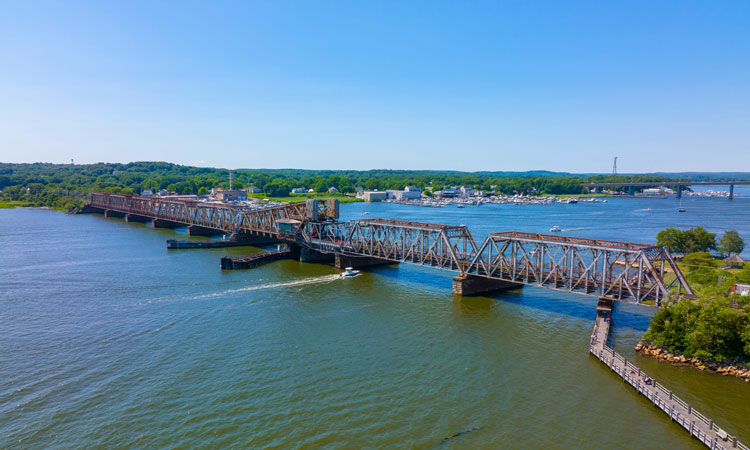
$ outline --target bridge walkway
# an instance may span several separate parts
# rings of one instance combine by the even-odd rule
[[[738,448],[744,450],[750,449],[716,425],[713,421],[697,411],[684,401],[675,395],[662,384],[651,378],[639,368],[628,361],[611,347],[607,345],[611,323],[611,310],[602,309],[598,308],[596,321],[591,338],[590,352],[636,390],[636,392],[643,395],[652,403],[689,432],[691,436],[697,439],[711,449],[716,450]]]

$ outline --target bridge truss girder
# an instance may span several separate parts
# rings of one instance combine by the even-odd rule
[[[492,233],[481,245],[478,252],[466,268],[464,273],[518,283],[584,294],[602,298],[638,303],[651,302],[659,306],[666,295],[674,289],[677,294],[694,294],[668,251],[662,247],[618,242],[514,232]],[[666,284],[666,273],[674,273],[674,278]]]

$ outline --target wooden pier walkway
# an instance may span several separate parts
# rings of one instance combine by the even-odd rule
[[[591,339],[590,352],[636,390],[689,432],[691,436],[697,439],[713,450],[738,448],[744,450],[750,450],[735,437],[730,435],[711,420],[694,409],[688,404],[675,395],[662,384],[651,378],[647,374],[620,355],[611,347],[607,346],[611,322],[611,307],[608,309],[601,304],[597,309],[597,316]]]

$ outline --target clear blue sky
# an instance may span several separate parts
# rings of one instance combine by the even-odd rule
[[[629,1],[383,2],[310,1],[226,2],[147,1],[103,2],[25,1],[4,2],[0,19],[0,162],[80,162],[152,160],[234,168],[400,168],[409,169],[610,171],[614,155],[621,172],[750,170],[750,1]]]

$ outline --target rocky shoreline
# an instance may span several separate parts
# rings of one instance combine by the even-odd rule
[[[705,364],[696,358],[688,358],[683,355],[675,355],[670,353],[663,349],[641,342],[639,342],[634,349],[638,352],[676,365],[689,365],[701,370],[713,372],[721,374],[725,376],[732,376],[742,378],[747,382],[750,382],[750,368],[734,365],[723,365],[715,363]]]

